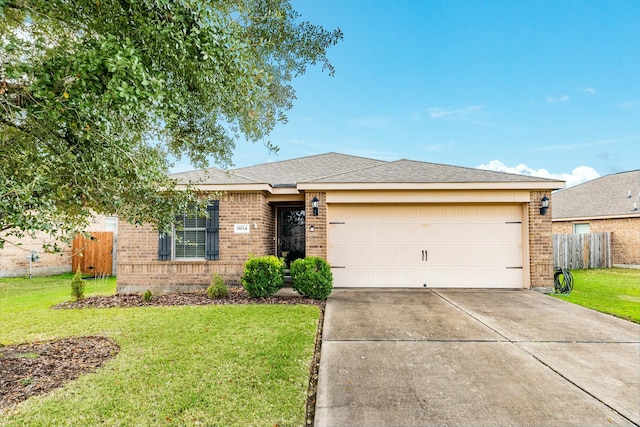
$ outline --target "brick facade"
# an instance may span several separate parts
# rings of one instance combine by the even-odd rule
[[[203,289],[209,285],[214,274],[218,273],[228,282],[238,282],[242,274],[244,262],[252,254],[256,256],[276,254],[276,223],[275,216],[278,203],[270,204],[266,193],[252,192],[248,193],[228,193],[220,199],[220,259],[214,261],[194,260],[158,261],[158,234],[149,226],[135,226],[124,223],[120,224],[117,254],[117,288],[119,293],[143,292],[147,289],[160,293],[169,291]],[[528,212],[530,287],[553,287],[553,265],[551,207],[545,216],[540,214],[540,200],[544,196],[550,197],[549,192],[531,191]],[[306,226],[306,255],[327,258],[327,205],[325,192],[305,192]],[[250,234],[234,234],[234,224],[250,224]],[[314,197],[319,198],[319,213],[314,217],[311,202]]]
[[[229,193],[220,198],[219,224],[220,259],[215,261],[191,260],[158,261],[158,233],[149,226],[138,226],[122,223],[118,243],[117,270],[117,292],[122,293],[143,292],[148,289],[157,293],[185,290],[204,289],[209,285],[214,274],[219,274],[227,283],[239,281],[243,271],[243,266],[250,254],[258,256],[275,254],[275,209],[267,203],[266,193]],[[249,234],[234,233],[234,224],[247,224],[251,227]]]
[[[530,284],[531,288],[549,288],[553,287],[553,255],[552,232],[552,215],[553,201],[550,206],[545,216],[540,214],[541,199],[545,196],[551,199],[551,194],[543,191],[530,191],[530,202],[528,207],[530,270]]]
[[[305,209],[307,213],[306,218],[306,246],[305,250],[306,256],[313,256],[327,258],[327,212],[326,193],[322,192],[309,192],[305,194]],[[315,196],[319,201],[318,216],[313,216],[312,201]],[[313,226],[314,232],[310,231]]]
[[[553,233],[562,234],[573,234],[573,225],[588,223],[590,232],[594,233],[605,232],[611,232],[611,256],[613,265],[640,265],[640,218],[634,218],[598,219],[591,220],[571,221],[553,221]]]

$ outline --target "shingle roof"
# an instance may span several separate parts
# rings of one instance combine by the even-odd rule
[[[242,184],[257,183],[259,182],[234,174],[230,171],[226,171],[216,168],[209,168],[204,170],[198,170],[172,174],[171,177],[175,179],[180,183],[185,184],[190,183],[205,183],[228,184]]]
[[[381,183],[456,183],[479,182],[534,182],[557,181],[543,178],[477,169],[402,159],[397,161],[380,164],[364,169],[342,173],[338,173],[312,181],[318,183],[370,183],[374,182]]]
[[[236,169],[235,172],[243,176],[252,178],[260,182],[264,182],[274,185],[282,185],[313,181],[329,174],[344,173],[387,163],[384,161],[335,153],[328,153],[326,154],[311,156],[289,160]]]
[[[335,184],[366,183],[370,184],[383,183],[416,183],[420,184],[445,183],[555,183],[559,181],[542,178],[455,166],[408,160],[400,160],[391,162],[336,153],[323,154],[235,169],[226,172],[215,168],[197,171],[179,173],[171,175],[181,183],[216,184],[268,184],[272,186],[293,186],[300,183]]]
[[[608,175],[565,189],[554,192],[552,198],[552,211],[554,220],[565,218],[622,217],[640,216],[640,170],[636,170]],[[633,211],[634,202],[639,210]]]
[[[235,169],[225,172],[216,168],[175,174],[171,175],[181,183],[194,182],[212,184],[231,184],[266,183],[274,186],[295,184],[299,182],[305,182],[312,181],[330,174],[349,172],[386,163],[384,161],[335,153],[326,153],[328,154],[317,155],[288,160],[267,163],[259,165]]]

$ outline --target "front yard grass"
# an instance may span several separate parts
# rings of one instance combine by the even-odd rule
[[[112,338],[121,346],[120,353],[95,372],[84,376],[48,394],[30,398],[0,416],[0,426],[51,425],[130,425],[141,426],[228,425],[304,425],[307,388],[319,311],[318,307],[310,305],[229,305],[61,310],[50,310],[52,305],[69,300],[71,274],[49,278],[19,279],[0,279],[0,345],[59,339],[72,336],[100,335]],[[86,295],[114,294],[115,279],[87,282]]]
[[[573,290],[569,296],[552,294],[555,297],[605,313],[611,314],[640,324],[640,270],[634,269],[611,268],[607,269],[575,270],[571,272],[574,279]]]

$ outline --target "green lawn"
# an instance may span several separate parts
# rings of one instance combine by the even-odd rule
[[[27,400],[10,413],[0,415],[0,426],[67,425],[73,426],[116,425],[129,426],[240,425],[245,426],[304,425],[308,377],[319,313],[318,307],[309,305],[238,305],[191,307],[155,307],[69,310],[51,310],[49,306],[69,299],[71,274],[49,278],[19,279],[0,279],[0,343],[5,345],[38,340],[49,340],[72,336],[101,335],[114,339],[121,347],[120,353],[96,372],[84,376],[49,394]],[[115,279],[87,282],[86,295],[114,293]]]
[[[607,269],[577,270],[571,272],[574,279],[573,290],[569,296],[559,295],[554,295],[555,297],[605,313],[611,314],[640,324],[640,270],[634,269],[611,268]]]

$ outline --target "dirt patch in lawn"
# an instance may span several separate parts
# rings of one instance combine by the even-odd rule
[[[32,396],[43,394],[61,386],[75,379],[81,375],[95,370],[119,352],[119,346],[113,341],[104,337],[91,336],[87,337],[77,337],[45,342],[36,342],[10,346],[0,346],[0,411],[23,401]]]
[[[0,413],[32,396],[44,394],[77,378],[81,375],[95,370],[119,352],[119,346],[113,341],[104,337],[91,336],[65,339],[55,341],[27,343],[13,346],[0,346]],[[308,304],[320,306],[320,314],[313,357],[310,367],[306,409],[306,426],[313,426],[314,420],[325,302],[297,296],[274,296],[262,298],[250,298],[243,288],[229,287],[229,297],[211,300],[205,292],[177,293],[154,295],[150,301],[144,301],[141,295],[130,294],[90,297],[74,302],[66,302],[56,305],[53,309],[105,308],[124,307],[167,306],[194,306],[216,304]]]

